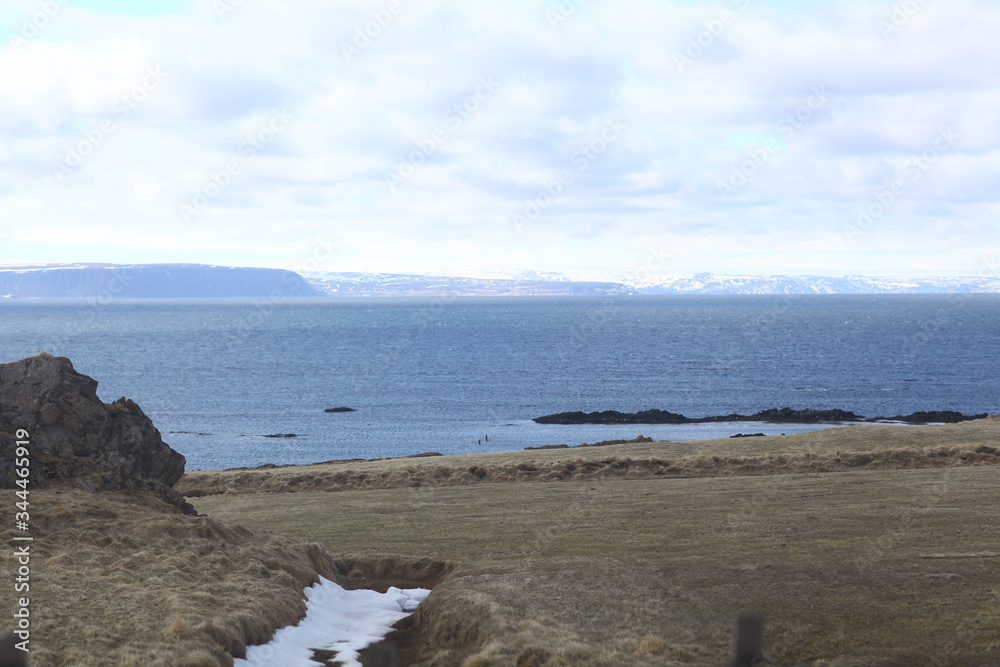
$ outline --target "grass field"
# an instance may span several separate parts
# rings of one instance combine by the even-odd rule
[[[1000,419],[941,427],[860,426],[784,437],[471,455],[188,475],[181,488],[194,491],[196,508],[212,517],[322,543],[338,557],[387,563],[425,558],[454,565],[401,635],[407,665],[719,665],[727,654],[729,617],[739,609],[759,610],[767,618],[767,656],[780,665],[1000,665],[1000,481],[996,465]]]
[[[1000,664],[1000,417],[941,427],[854,426],[791,436],[385,460],[186,474],[177,485],[207,517],[189,517],[151,493],[89,490],[70,480],[31,490],[31,667],[229,667],[247,644],[265,642],[276,628],[297,621],[303,612],[302,589],[320,574],[354,587],[429,586],[434,592],[397,632],[404,665],[475,667],[721,665],[727,653],[730,617],[740,608],[760,611],[766,616],[766,653],[774,665],[918,665],[967,667]],[[0,552],[0,579],[13,585],[18,560],[11,549]],[[16,596],[0,595],[0,614],[11,619]],[[14,491],[2,491],[0,499],[14,508]],[[9,544],[16,530],[0,532]]]

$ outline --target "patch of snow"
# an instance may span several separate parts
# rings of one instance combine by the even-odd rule
[[[370,590],[348,590],[320,576],[320,582],[305,589],[307,613],[299,624],[279,629],[268,644],[247,647],[246,659],[234,659],[234,667],[325,667],[311,658],[314,650],[324,650],[336,652],[335,660],[348,667],[360,667],[359,651],[384,638],[391,630],[393,624],[411,614],[431,591],[424,589],[399,589],[391,586],[385,594]]]

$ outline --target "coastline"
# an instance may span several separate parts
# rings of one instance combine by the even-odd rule
[[[300,465],[267,465],[218,471],[191,470],[186,472],[174,488],[189,498],[219,494],[292,493],[307,490],[339,491],[450,486],[527,481],[580,480],[606,476],[633,479],[654,479],[833,472],[854,469],[939,467],[960,462],[994,462],[996,442],[1000,442],[1000,415],[984,419],[940,426],[922,426],[871,424],[845,426],[792,435],[669,442],[635,442],[604,446],[522,450],[442,455],[431,453],[410,456],[344,460]],[[991,433],[991,437],[970,440],[969,434]]]

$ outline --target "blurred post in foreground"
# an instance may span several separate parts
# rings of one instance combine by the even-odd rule
[[[740,612],[734,617],[730,660],[726,663],[726,667],[754,667],[763,654],[764,624],[763,617],[759,614],[750,612]]]
[[[27,653],[16,648],[17,636],[10,632],[4,632],[0,634],[0,667],[27,667],[28,663],[27,658]]]
[[[361,660],[363,667],[398,667],[398,655],[395,643],[387,641],[383,641],[371,645],[365,649],[362,655]]]

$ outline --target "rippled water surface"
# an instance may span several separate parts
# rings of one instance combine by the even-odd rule
[[[427,451],[449,453],[648,436],[665,439],[724,437],[740,432],[792,432],[816,427],[741,423],[674,426],[565,426],[533,424],[530,418],[561,411],[665,409],[691,416],[752,412],[775,407],[843,408],[868,416],[889,416],[921,410],[957,410],[967,413],[998,412],[1000,295],[647,297],[606,300],[579,298],[352,300],[311,300],[273,304],[245,300],[124,302],[100,305],[71,302],[0,302],[0,357],[7,362],[44,351],[71,358],[78,370],[97,379],[105,402],[125,395],[139,403],[172,445],[188,457],[188,468],[212,468],[410,454]],[[328,415],[324,408],[350,406],[357,412]],[[263,438],[289,432],[297,438]]]

